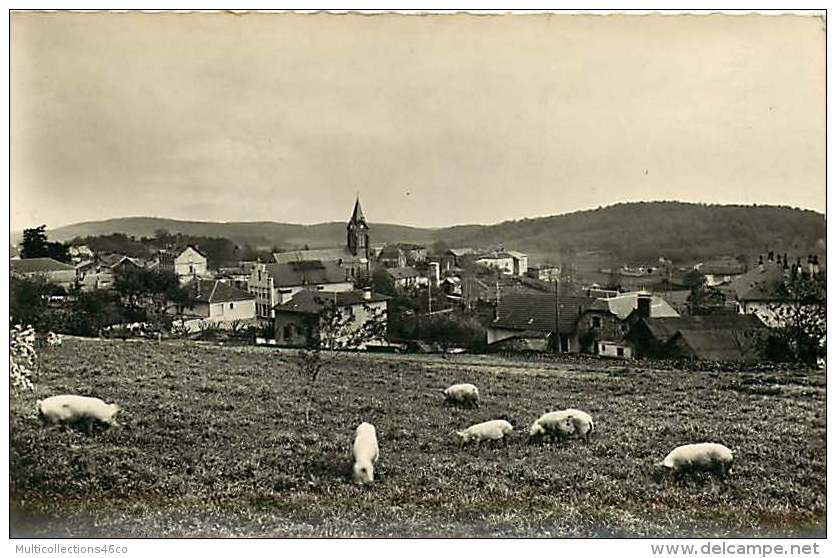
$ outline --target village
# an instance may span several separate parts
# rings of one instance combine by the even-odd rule
[[[182,301],[165,301],[166,325],[156,336],[177,332],[184,337],[222,339],[230,332],[248,331],[253,342],[280,348],[323,348],[323,313],[331,307],[347,318],[340,332],[328,332],[346,341],[339,348],[383,352],[472,352],[584,354],[613,359],[671,359],[753,363],[769,357],[762,340],[792,320],[824,308],[814,296],[801,297],[787,286],[799,281],[823,282],[824,266],[814,254],[788,256],[772,251],[747,258],[724,255],[683,268],[662,257],[655,263],[582,271],[569,262],[540,262],[532,265],[526,253],[500,246],[488,249],[407,243],[377,244],[358,196],[347,224],[344,246],[272,252],[272,261],[239,261],[237,265],[211,268],[199,245],[170,245],[148,260],[117,253],[95,252],[84,244],[69,243],[67,264],[48,257],[22,258],[12,247],[11,274],[19,279],[43,281],[60,289],[50,300],[53,306],[72,305],[75,293],[113,291],[118,277],[137,270],[172,274],[188,295]],[[150,327],[141,323],[109,323],[97,334],[146,335]],[[353,333],[366,327],[373,320],[377,334],[350,342]]]

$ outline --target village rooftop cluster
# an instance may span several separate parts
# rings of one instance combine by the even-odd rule
[[[142,259],[116,253],[96,253],[85,245],[70,245],[71,264],[48,258],[21,259],[12,247],[11,273],[19,278],[39,279],[63,287],[69,295],[52,298],[56,306],[73,300],[72,293],[113,290],[116,275],[129,268],[172,272],[191,295],[187,304],[169,304],[166,311],[177,331],[198,336],[203,332],[257,328],[256,343],[288,348],[310,348],[320,343],[323,310],[336,307],[348,320],[348,331],[357,330],[373,319],[385,333],[351,348],[395,352],[475,351],[583,353],[618,359],[649,358],[679,358],[721,361],[755,361],[761,359],[756,340],[766,329],[786,326],[787,307],[799,303],[789,299],[784,286],[793,277],[815,278],[824,272],[817,255],[759,254],[754,266],[728,255],[686,267],[676,267],[663,257],[651,264],[597,269],[597,275],[580,273],[571,262],[530,264],[527,253],[502,247],[487,250],[468,247],[425,246],[412,243],[376,244],[358,196],[346,226],[346,243],[339,247],[293,250],[272,253],[273,261],[240,261],[237,266],[210,269],[206,255],[195,245],[172,246],[158,251],[153,259]],[[390,320],[442,319],[461,315],[483,327],[482,342],[459,347],[454,339],[411,337],[386,322]]]

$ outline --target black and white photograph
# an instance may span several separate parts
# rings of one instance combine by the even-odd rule
[[[46,553],[32,545],[73,545],[73,540],[278,539],[650,539],[636,556],[706,554],[701,545],[725,540],[722,555],[754,540],[749,556],[818,554],[827,537],[826,280],[827,47],[825,11],[672,12],[460,10],[456,11],[10,10],[9,17],[9,376],[8,407],[9,538],[19,554]],[[699,539],[690,550],[673,539]]]

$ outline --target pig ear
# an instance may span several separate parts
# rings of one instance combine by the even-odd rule
[[[465,433],[464,431],[457,431],[455,432],[458,436],[463,437],[464,437]]]

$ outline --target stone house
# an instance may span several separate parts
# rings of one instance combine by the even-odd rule
[[[374,293],[368,290],[326,293],[306,290],[297,293],[289,300],[274,307],[275,318],[274,323],[276,345],[285,347],[308,348],[364,348],[367,342],[381,342],[383,335],[367,339],[357,347],[345,347],[345,343],[371,320],[376,321],[375,325],[381,332],[385,332],[387,317],[387,308],[389,297]],[[340,328],[331,329],[324,316],[327,308],[336,308],[339,317],[346,320]]]

